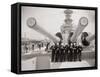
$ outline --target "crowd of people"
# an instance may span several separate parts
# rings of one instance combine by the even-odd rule
[[[81,57],[82,59],[81,54],[83,49],[81,45],[77,45],[76,41],[75,43],[71,43],[64,45],[63,46],[61,42],[57,43],[53,44],[55,45],[50,45],[50,42],[48,42],[48,43],[44,45],[43,43],[38,43],[37,45],[37,49],[38,47],[39,51],[41,51],[41,47],[44,47],[45,45],[45,51],[49,53],[50,51],[51,55],[51,61],[54,62],[59,62],[72,61],[81,61]],[[28,48],[26,44],[25,47],[26,52],[28,52]],[[34,44],[32,44],[32,48],[31,48],[33,52],[34,50]]]
[[[41,51],[41,48],[45,47],[45,50],[43,51],[48,51],[50,44],[50,42],[45,43],[47,44],[41,42],[40,43],[34,44],[35,43],[31,44],[27,44],[27,43],[23,45],[23,48],[26,53],[28,53],[28,51],[33,51],[33,53],[35,49],[39,49],[37,50]]]
[[[72,61],[81,61],[81,57],[82,59],[81,54],[83,49],[81,45],[77,45],[76,43],[71,43],[64,46],[65,45],[58,44],[57,46],[56,42],[54,46],[53,44],[50,49],[51,49],[52,53],[52,57],[51,61],[54,62],[59,62]]]

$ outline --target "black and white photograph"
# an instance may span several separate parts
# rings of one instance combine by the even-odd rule
[[[41,7],[31,6],[22,6],[21,9],[21,71],[39,70],[54,69],[62,69],[77,68],[90,67],[94,67],[96,66],[95,61],[96,63],[96,55],[95,31],[96,22],[95,19],[95,10],[82,9],[60,8]]]

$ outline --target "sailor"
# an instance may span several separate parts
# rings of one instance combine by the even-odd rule
[[[50,49],[52,50],[52,55],[51,58],[52,56],[51,61],[54,62],[55,60],[55,49],[54,44],[53,47],[52,45]]]
[[[37,44],[39,51],[41,48],[41,47],[40,43]]]
[[[60,58],[59,56],[60,52],[59,49],[59,45],[57,44],[55,44],[55,62],[58,62]]]
[[[28,47],[26,43],[25,46],[26,53],[28,53]]]
[[[78,57],[79,61],[81,61],[82,55],[82,51],[83,49],[81,45],[79,45],[78,48]]]
[[[34,51],[34,43],[32,46],[32,50]]]
[[[49,41],[46,45],[46,47],[45,51],[47,51],[49,47],[50,42]]]
[[[72,61],[73,59],[73,43],[70,44],[69,56],[69,61]]]
[[[75,41],[73,49],[73,61],[76,61],[77,57],[77,45]]]
[[[65,45],[65,61],[68,61],[68,57],[69,45]]]
[[[64,46],[62,42],[59,46],[59,61],[62,62],[65,60],[64,54],[65,56]]]

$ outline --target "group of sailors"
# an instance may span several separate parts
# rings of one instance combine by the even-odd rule
[[[59,44],[58,45],[56,44],[51,46],[51,48],[50,48],[52,52],[52,56],[51,61],[54,62],[59,62],[72,61],[81,61],[82,56],[81,58],[82,54],[81,54],[83,49],[81,45],[77,45],[76,43],[72,43],[65,45],[66,46]]]
[[[81,61],[82,55],[81,54],[83,49],[81,45],[77,45],[76,41],[75,43],[71,43],[64,45],[62,45],[61,41],[60,43],[56,43],[53,45],[51,47],[49,41],[45,46],[45,50],[46,52],[50,50],[51,50],[51,61],[54,62],[59,62],[72,61]],[[43,43],[38,43],[37,46],[39,49],[40,51],[42,46],[43,47],[44,47]],[[28,48],[25,44],[25,48],[26,52],[28,52]],[[32,50],[34,51],[34,43],[32,46]]]

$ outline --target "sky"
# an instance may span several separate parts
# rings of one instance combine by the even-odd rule
[[[65,10],[67,9],[57,8],[48,8],[38,7],[22,6],[21,15],[22,16],[21,19],[22,17],[21,22],[21,30],[22,28],[21,33],[23,38],[35,39],[40,40],[47,38],[43,35],[37,32],[33,29],[29,28],[26,23],[27,19],[30,17],[34,17],[36,20],[38,25],[40,26],[48,32],[53,35],[54,35],[58,32],[60,32],[60,28],[64,23],[65,17],[64,10]],[[71,17],[73,21],[72,24],[73,22],[73,26],[75,29],[78,25],[79,19],[82,17],[87,17],[89,22],[87,26],[83,31],[89,32],[93,34],[95,34],[95,11],[91,10],[85,10],[75,9],[71,9],[73,12],[72,17]]]

